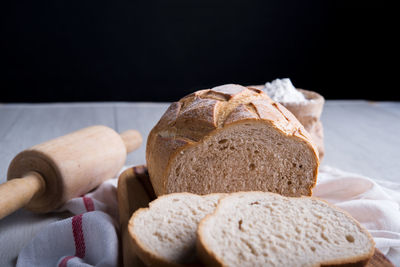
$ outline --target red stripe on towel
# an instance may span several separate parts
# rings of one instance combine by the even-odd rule
[[[95,209],[93,200],[89,197],[82,196],[84,197],[82,197],[86,210],[88,211],[86,212],[94,211]]]
[[[66,267],[68,262],[71,258],[78,257],[83,259],[85,256],[85,251],[86,249],[85,242],[82,225],[82,220],[83,214],[79,214],[81,215],[77,215],[72,218],[72,230],[74,239],[75,247],[75,256],[68,256],[64,257],[62,261],[60,262],[59,267]]]
[[[86,250],[84,236],[82,226],[82,218],[83,214],[79,214],[81,215],[77,215],[72,218],[72,227],[75,244],[75,251],[76,249],[75,256],[76,256],[80,258],[84,258],[85,254],[85,248]]]
[[[58,266],[59,267],[67,267],[67,263],[70,259],[76,257],[74,256],[67,256],[63,258],[63,259]]]

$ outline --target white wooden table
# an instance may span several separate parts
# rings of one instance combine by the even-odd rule
[[[386,180],[400,183],[400,102],[341,101],[326,101],[322,118],[325,134],[326,155],[322,163],[341,169],[366,175],[374,179]],[[168,103],[92,103],[60,104],[0,104],[0,182],[5,182],[8,164],[19,151],[50,139],[90,125],[101,124],[109,126],[120,132],[129,129],[138,129],[146,140],[148,133],[168,107]],[[64,218],[66,214],[37,215],[21,210],[0,221],[0,266],[15,266],[17,255],[24,245],[32,239],[39,230],[49,223]],[[145,144],[142,147],[128,156],[127,164],[145,164]]]

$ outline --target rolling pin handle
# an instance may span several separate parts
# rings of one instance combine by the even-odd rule
[[[138,131],[134,130],[129,130],[122,132],[120,135],[126,147],[127,151],[127,153],[129,153],[139,148],[142,142],[142,137],[140,133]]]
[[[0,219],[1,219],[15,211],[27,205],[34,197],[39,196],[44,193],[46,185],[44,180],[41,175],[35,172],[29,172],[28,174],[21,178],[12,179],[7,182],[0,185]]]

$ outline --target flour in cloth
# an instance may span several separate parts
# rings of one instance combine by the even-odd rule
[[[275,101],[277,102],[284,103],[291,103],[298,102],[296,103],[304,102],[308,101],[303,94],[294,87],[290,79],[289,78],[286,78],[282,79],[276,79],[271,82],[267,82],[265,85],[265,88],[263,88],[263,91]]]

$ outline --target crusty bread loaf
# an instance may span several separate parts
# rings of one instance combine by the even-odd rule
[[[146,151],[146,159],[151,182],[157,195],[175,192],[190,192],[200,194],[257,190],[274,192],[290,196],[311,195],[316,179],[319,162],[316,150],[310,136],[293,114],[281,105],[272,101],[267,95],[260,90],[231,84],[210,89],[197,91],[172,104],[149,134]]]
[[[136,211],[132,216],[129,222],[128,228],[132,241],[133,248],[135,252],[143,262],[150,266],[178,266],[182,264],[186,264],[198,262],[196,255],[196,231],[200,220],[206,215],[214,210],[218,201],[224,194],[213,194],[202,196],[186,193],[176,193],[163,196],[150,203],[149,208],[143,208]]]
[[[207,215],[200,223],[198,229],[198,253],[208,266],[300,266],[345,265],[349,266],[366,264],[374,252],[374,242],[370,234],[356,221],[344,212],[318,199],[306,197],[300,198],[288,198],[277,194],[262,192],[241,192],[231,194],[220,201],[214,213]]]

